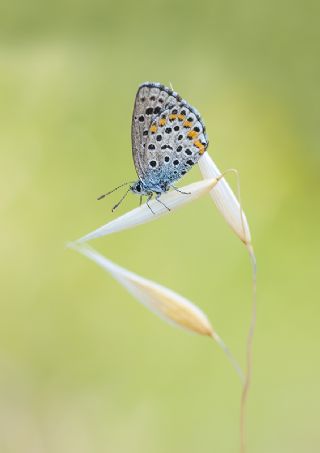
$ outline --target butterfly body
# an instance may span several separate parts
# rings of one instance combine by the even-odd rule
[[[141,195],[149,195],[153,193],[160,194],[164,192],[167,192],[170,188],[169,184],[165,184],[164,179],[165,178],[160,175],[154,175],[154,179],[149,179],[145,182],[139,179],[138,181],[133,184],[130,188],[133,193]],[[159,181],[163,181],[161,182],[159,184]]]

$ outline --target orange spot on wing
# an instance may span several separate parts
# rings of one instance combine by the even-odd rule
[[[185,116],[181,114],[177,114],[179,115],[177,116],[179,121],[181,121],[185,119]]]
[[[199,154],[202,155],[206,150],[205,146],[199,141],[201,140],[198,140],[194,142],[194,144],[199,150]]]
[[[157,131],[157,127],[154,123],[150,128],[150,132],[153,133],[155,133]]]
[[[166,120],[167,119],[163,118],[159,120],[159,124],[160,126],[164,126],[166,124]]]
[[[189,128],[192,126],[192,122],[188,121],[185,121],[183,124],[184,127]]]
[[[198,133],[196,131],[192,130],[193,131],[188,132],[187,136],[190,138],[194,138],[197,137]]]
[[[178,115],[174,114],[170,114],[169,116],[169,120],[171,120],[171,121],[176,119]]]

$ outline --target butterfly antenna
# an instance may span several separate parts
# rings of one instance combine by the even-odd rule
[[[126,185],[134,183],[134,181],[130,181],[132,182],[126,182],[122,184],[110,191],[104,194],[103,194],[97,198],[97,200],[101,200],[102,199],[108,195],[114,192],[120,188]]]
[[[112,208],[112,212],[114,212],[119,206],[125,198],[130,191],[131,189],[130,187],[122,197],[118,203]]]

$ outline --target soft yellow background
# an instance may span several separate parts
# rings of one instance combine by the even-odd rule
[[[122,192],[98,203],[95,196],[136,176],[131,156],[130,127],[133,102],[138,85],[147,80],[171,84],[203,114],[211,141],[209,151],[221,169],[236,167],[241,173],[243,204],[250,223],[258,260],[258,320],[255,345],[254,377],[248,409],[249,453],[315,453],[320,450],[319,279],[320,164],[319,143],[319,9],[317,1],[143,1],[128,2],[90,1],[21,2],[14,0],[0,6],[0,196],[1,200],[0,453],[152,453],[237,452],[240,384],[222,352],[209,340],[171,328],[142,307],[103,271],[80,255],[65,249],[65,244],[115,217],[110,211]],[[92,245],[116,262],[182,293],[200,306],[242,363],[251,305],[250,266],[245,249],[216,211],[208,196],[171,216],[126,232],[98,240]],[[119,214],[137,205],[139,199],[131,194],[119,210]],[[184,183],[201,178],[197,167],[184,179]]]

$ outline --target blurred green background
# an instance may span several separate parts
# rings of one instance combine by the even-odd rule
[[[248,451],[260,453],[316,452],[320,450],[319,411],[320,396],[319,331],[319,199],[320,195],[319,112],[319,2],[153,1],[120,2],[92,1],[19,2],[15,0],[0,5],[1,318],[0,327],[0,453],[183,452],[237,452],[240,384],[225,357],[212,341],[171,328],[141,306],[96,265],[64,247],[66,242],[77,238],[115,217],[110,211],[120,193],[98,203],[96,196],[136,176],[131,156],[130,127],[133,102],[138,85],[147,80],[172,83],[175,89],[201,112],[207,126],[210,143],[209,152],[221,169],[236,167],[241,173],[243,204],[250,224],[258,261],[258,316],[253,383],[248,408]],[[215,209],[208,196],[172,215],[130,231],[95,241],[92,245],[117,263],[180,292],[200,306],[242,363],[251,307],[251,275],[247,252]],[[139,198],[130,195],[119,210],[119,214],[136,206]],[[197,167],[183,180],[183,184],[201,178]]]

